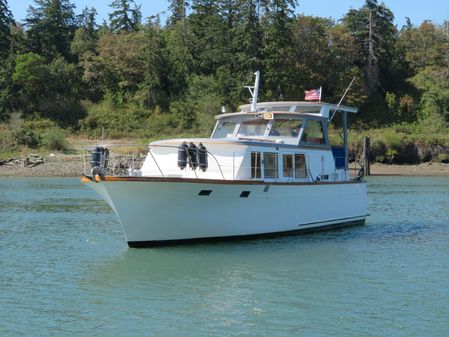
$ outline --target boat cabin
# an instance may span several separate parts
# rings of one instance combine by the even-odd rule
[[[141,170],[143,176],[157,176],[206,179],[241,180],[258,180],[270,182],[298,182],[339,181],[349,179],[344,148],[331,148],[328,136],[328,122],[331,115],[337,109],[345,114],[348,112],[355,113],[358,109],[324,103],[296,102],[268,102],[258,103],[255,112],[250,105],[242,105],[239,112],[223,114],[216,116],[217,121],[210,139],[176,139],[153,142],[149,146],[149,154]],[[180,168],[177,164],[180,145],[184,143],[197,147],[204,146],[208,154],[206,169],[188,163],[187,152],[185,166]]]
[[[256,111],[250,111],[250,105],[244,105],[240,106],[241,113],[234,113],[224,114],[217,116],[218,121],[212,135],[212,139],[232,138],[237,139],[248,139],[294,145],[329,145],[328,132],[327,128],[330,111],[335,106],[324,103],[292,102],[270,102],[268,103],[259,103]],[[340,107],[338,109],[353,112],[358,110],[347,107]]]

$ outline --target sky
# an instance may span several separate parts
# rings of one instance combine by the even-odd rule
[[[400,29],[406,22],[406,17],[410,18],[413,24],[418,25],[425,20],[430,20],[438,24],[442,24],[444,20],[449,19],[449,0],[428,0],[424,1],[416,0],[384,0],[385,5],[395,14],[395,23]],[[325,17],[330,17],[337,20],[341,18],[351,8],[358,9],[364,4],[365,0],[299,0],[299,8],[297,8],[297,13]],[[78,15],[84,7],[96,7],[98,14],[97,19],[97,23],[101,24],[104,19],[108,20],[108,14],[112,9],[108,6],[113,0],[70,0],[77,6],[75,11]],[[141,4],[142,13],[144,18],[166,11],[168,7],[168,0],[135,0],[135,4]],[[19,21],[23,20],[27,14],[27,8],[35,2],[32,0],[9,0],[8,3],[15,19]],[[164,23],[166,16],[162,15],[161,17]]]

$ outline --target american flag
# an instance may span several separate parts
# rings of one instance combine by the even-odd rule
[[[304,99],[308,101],[320,101],[321,99],[321,87],[317,89],[314,89],[305,91],[305,97]]]

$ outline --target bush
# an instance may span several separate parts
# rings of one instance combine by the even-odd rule
[[[105,128],[105,136],[111,138],[116,138],[134,136],[142,134],[145,130],[148,120],[152,113],[152,111],[134,104],[115,104],[110,101],[104,101],[97,104],[86,104],[87,115],[80,123],[81,131],[86,133],[92,137],[99,137],[101,134],[101,129]]]
[[[0,157],[4,157],[8,156],[16,150],[16,144],[14,136],[14,133],[5,125],[0,125]]]
[[[35,148],[39,146],[40,142],[40,138],[38,134],[34,131],[28,127],[24,126],[26,127],[21,127],[21,128],[14,132],[14,138],[17,144],[27,146],[31,148]]]
[[[167,113],[155,113],[149,118],[143,135],[151,138],[162,134],[170,136],[176,134],[178,129],[179,123],[179,118],[173,114]]]
[[[437,161],[443,163],[449,163],[449,153],[440,153],[439,155],[438,153]]]
[[[60,128],[54,127],[44,132],[41,136],[41,145],[46,148],[50,150],[61,151],[67,151],[69,148],[69,144],[66,140],[66,132]]]

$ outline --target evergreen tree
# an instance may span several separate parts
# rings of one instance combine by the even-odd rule
[[[83,28],[87,36],[93,37],[95,36],[97,32],[98,26],[96,23],[97,10],[93,7],[89,8],[85,7],[80,15],[78,15],[77,19],[79,28]]]
[[[213,75],[218,67],[226,57],[223,49],[227,47],[224,40],[226,33],[226,29],[223,18],[220,14],[218,1],[210,0],[193,0],[192,5],[193,12],[189,18],[189,24],[193,37],[191,54],[194,55],[194,68],[197,73],[207,75]]]
[[[9,52],[10,46],[11,30],[10,32],[11,27],[14,23],[13,17],[9,9],[7,0],[0,0],[0,56],[5,57]]]
[[[146,25],[144,33],[144,40],[142,53],[143,61],[143,79],[138,86],[139,88],[135,96],[138,98],[138,102],[142,105],[151,108],[158,106],[167,109],[169,104],[168,93],[170,89],[168,87],[167,72],[169,71],[166,60],[168,56],[166,50],[161,28],[159,25],[150,23]]]
[[[138,31],[141,23],[141,19],[142,15],[141,13],[140,6],[135,5],[133,0],[114,0],[110,6],[114,11],[109,14],[110,26],[111,31],[117,33],[124,32],[129,33]],[[133,7],[130,6],[134,5]]]
[[[239,10],[237,14],[237,21],[235,26],[232,31],[233,41],[233,48],[236,52],[235,57],[237,67],[238,66],[240,74],[246,74],[251,73],[250,75],[261,68],[262,39],[263,35],[258,13],[260,5],[260,0],[237,0],[236,3]]]
[[[189,77],[194,71],[193,66],[192,45],[193,37],[187,23],[183,21],[179,21],[167,30],[166,41],[167,71],[168,71],[167,75],[169,83],[168,93],[171,98],[178,98],[187,90]]]
[[[391,69],[389,69],[394,53],[394,47],[397,36],[397,31],[393,22],[394,18],[393,14],[383,3],[379,5],[376,0],[366,0],[365,6],[358,10],[354,9],[350,10],[343,20],[354,37],[359,46],[361,52],[360,67],[364,68],[365,76],[365,82],[368,93],[372,98],[382,92],[381,88],[386,88],[390,82],[391,79],[386,76]]]
[[[75,5],[68,0],[35,0],[35,7],[29,6],[27,17],[25,21],[28,28],[27,33],[30,49],[36,53],[45,56],[47,60],[51,60],[59,54],[64,56],[66,59],[70,59],[70,44],[76,29],[76,22],[74,12]]]
[[[170,0],[170,3],[169,8],[171,12],[171,15],[169,19],[169,25],[171,26],[175,25],[178,21],[184,21],[186,18],[186,10],[189,6],[188,2],[184,0]]]
[[[258,14],[260,5],[260,0],[227,0],[222,2],[221,9],[221,16],[223,17],[226,28],[223,36],[224,46],[222,53],[225,57],[223,62],[218,69],[219,93],[225,99],[223,103],[231,109],[235,109],[237,105],[246,100],[248,96],[247,89],[243,88],[243,83],[251,83],[253,80],[253,73],[262,68],[262,30]]]
[[[0,122],[6,120],[12,110],[13,111],[15,105],[16,97],[14,90],[14,84],[12,78],[15,65],[15,59],[11,54],[0,66]]]
[[[297,0],[264,0],[265,14],[263,21],[265,34],[263,54],[265,64],[264,75],[268,96],[275,99],[293,99],[297,97],[297,93],[288,85],[292,79],[292,70],[294,63],[294,53],[291,26],[294,16],[294,9],[297,4]]]
[[[98,27],[96,23],[95,19],[97,12],[94,7],[90,9],[86,7],[78,17],[78,24],[79,28],[76,30],[74,38],[71,44],[71,51],[76,55],[81,56],[87,52],[94,52],[97,40],[98,40]]]

